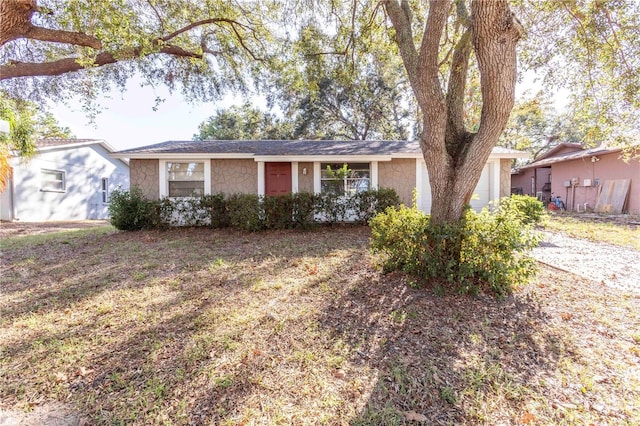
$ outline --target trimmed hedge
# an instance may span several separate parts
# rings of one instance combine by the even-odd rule
[[[400,199],[394,190],[385,188],[357,193],[349,197],[332,194],[315,194],[304,192],[274,197],[251,194],[233,194],[227,196],[221,193],[200,197],[153,200],[144,199],[140,190],[134,187],[130,192],[122,191],[112,194],[112,202],[109,207],[113,225],[120,230],[131,230],[180,226],[205,226],[215,228],[220,228],[229,226],[249,231],[257,231],[269,229],[301,229],[313,227],[319,222],[334,223],[354,222],[366,223],[374,216],[388,207],[400,205]]]

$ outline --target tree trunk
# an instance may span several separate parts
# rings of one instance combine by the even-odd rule
[[[468,29],[462,36],[455,47],[451,62],[447,95],[443,93],[439,73],[439,52],[442,36],[451,8],[452,0],[431,0],[420,50],[416,49],[411,23],[412,17],[408,0],[385,0],[384,6],[396,32],[396,40],[413,90],[422,112],[424,127],[420,142],[429,175],[432,195],[431,220],[434,224],[454,223],[459,222],[478,182],[483,168],[490,154],[506,124],[514,102],[516,75],[516,46],[521,34],[521,27],[509,9],[506,0],[474,0],[471,5],[471,17],[467,14],[463,2],[456,2],[458,18]],[[477,133],[470,133],[465,130],[463,116],[464,91],[472,46],[476,57],[481,77],[481,87],[483,104]]]

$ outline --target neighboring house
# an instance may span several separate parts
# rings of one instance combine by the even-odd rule
[[[18,158],[11,158],[12,174],[10,181],[5,189],[0,195],[0,220],[40,221],[96,219],[108,219],[108,202],[110,191],[120,186],[125,189],[129,188],[129,169],[126,160],[112,158],[113,149],[103,140],[85,139],[47,139],[36,141],[36,155],[26,163]]]
[[[405,205],[411,205],[414,189],[417,194],[417,206],[428,213],[431,207],[431,197],[427,171],[418,142],[396,141],[351,141],[265,140],[261,141],[170,141],[115,153],[113,157],[130,159],[130,186],[138,186],[147,198],[182,197],[194,194],[241,193],[272,195],[300,192],[320,193],[329,188],[333,190],[338,186],[346,193],[369,188],[394,188]],[[473,208],[480,209],[491,201],[510,195],[510,170],[512,158],[528,158],[528,153],[496,147],[489,158],[475,191],[477,195],[471,202]],[[350,174],[340,178],[326,170],[328,165],[334,171],[346,164]]]
[[[512,173],[512,190],[537,197],[548,202],[552,193],[561,197],[569,211],[585,211],[595,209],[604,182],[629,181],[626,202],[620,205],[620,211],[640,215],[640,159],[625,160],[622,155],[622,149],[602,147],[587,149],[578,144],[568,144],[564,143],[555,147],[531,163],[521,167]],[[624,194],[620,193],[619,201],[624,201]]]

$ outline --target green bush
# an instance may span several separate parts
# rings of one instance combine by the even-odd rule
[[[545,209],[543,203],[539,200],[537,198],[526,195],[511,195],[510,197],[504,198],[500,201],[499,208],[502,211],[511,211],[518,216],[522,223],[527,224],[539,224],[545,213]]]
[[[111,192],[108,209],[111,224],[119,230],[137,230],[153,228],[158,226],[159,222],[159,207],[157,202],[148,200],[144,197],[139,187],[132,187],[129,191],[117,189]]]
[[[227,209],[229,217],[229,221],[230,225],[236,228],[248,231],[259,231],[264,229],[263,215],[261,205],[261,197],[254,194],[233,194],[227,198]]]
[[[202,197],[200,207],[207,210],[210,218],[208,224],[212,228],[222,228],[230,226],[230,219],[227,206],[227,202],[223,193],[219,193],[212,195],[206,195]]]
[[[354,221],[366,224],[377,214],[383,212],[389,207],[398,207],[401,203],[400,199],[395,190],[388,188],[382,188],[378,189],[372,189],[354,194],[351,198],[351,206],[355,216]]]
[[[455,224],[437,225],[430,223],[429,217],[415,208],[388,208],[371,220],[372,235],[371,246],[372,252],[383,254],[385,271],[400,270],[426,281],[465,293],[475,293],[484,288],[500,296],[507,294],[516,286],[527,281],[534,275],[536,262],[526,254],[540,241],[530,226],[524,224],[515,209],[505,209],[492,213],[485,209],[480,214],[468,209],[462,220]]]
[[[333,193],[315,194],[304,192],[273,197],[250,194],[236,194],[226,197],[221,193],[199,197],[173,198],[164,198],[158,201],[149,201],[144,199],[139,189],[134,189],[132,193],[114,195],[116,201],[122,203],[126,201],[129,209],[125,215],[115,216],[119,218],[121,229],[164,228],[174,226],[208,226],[214,228],[230,226],[249,231],[257,231],[267,229],[309,228],[316,225],[318,217],[327,223],[348,222],[356,222],[365,223],[377,213],[390,206],[396,206],[400,204],[399,198],[393,189],[371,190],[355,194],[350,197]],[[130,212],[137,205],[137,215]]]
[[[263,227],[266,229],[288,229],[293,228],[294,199],[292,194],[286,194],[288,195],[274,196],[269,196],[261,197],[260,201],[264,216],[263,217]]]

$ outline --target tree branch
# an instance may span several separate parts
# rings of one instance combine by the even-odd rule
[[[51,76],[55,76],[82,70],[86,68],[78,62],[78,58],[72,57],[49,62],[39,63],[10,62],[5,65],[0,66],[0,81],[20,77]],[[137,48],[130,54],[120,56],[116,54],[108,53],[101,53],[96,56],[92,66],[101,66],[111,64],[122,61],[130,60],[139,57],[141,49]],[[181,57],[188,57],[202,59],[202,54],[191,52],[177,46],[171,45],[166,45],[161,47],[158,51],[153,53],[163,53]]]
[[[451,67],[446,98],[448,122],[447,136],[452,136],[456,140],[460,140],[465,131],[464,120],[464,95],[468,71],[471,48],[471,31],[467,30],[455,46]]]
[[[31,26],[27,32],[19,38],[25,38],[38,40],[42,41],[69,44],[88,47],[98,50],[102,48],[102,42],[94,36],[82,33],[60,30],[56,30],[35,26]]]

